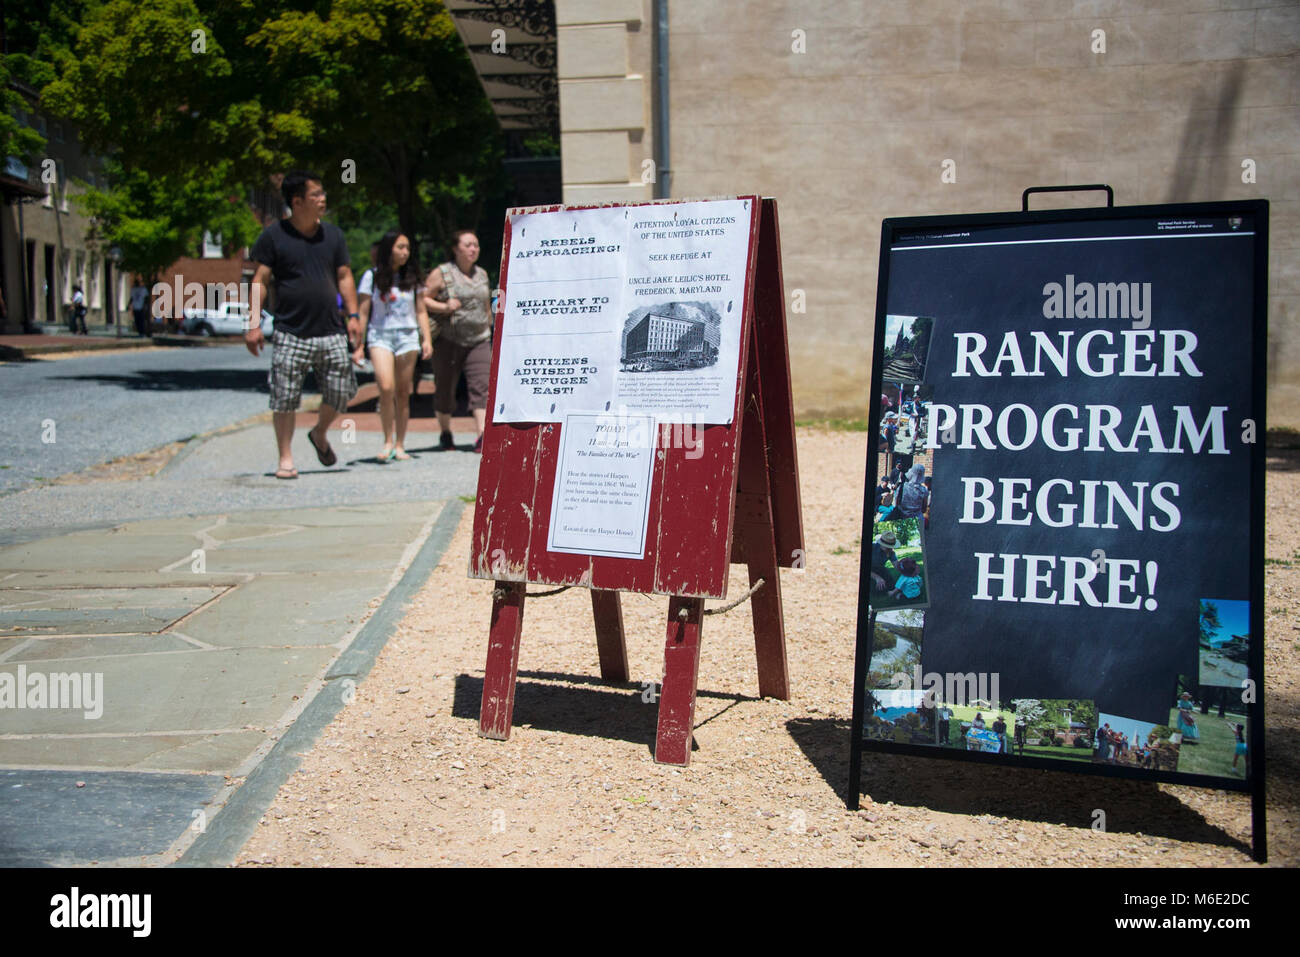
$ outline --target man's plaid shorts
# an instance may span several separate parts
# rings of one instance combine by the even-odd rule
[[[299,408],[303,383],[307,370],[313,369],[323,403],[343,412],[358,389],[345,335],[341,334],[323,337],[299,338],[277,328],[272,339],[272,360],[268,378],[270,389],[270,409],[274,412],[293,412]]]

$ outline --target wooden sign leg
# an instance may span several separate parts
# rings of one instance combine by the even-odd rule
[[[704,603],[703,599],[674,596],[670,599],[667,629],[664,676],[660,693],[655,758],[658,763],[688,766],[690,762]]]
[[[629,676],[620,594],[616,591],[592,589],[590,593],[592,603],[599,657],[600,670],[603,680],[611,682],[628,682]]]
[[[512,724],[519,649],[526,588],[526,583],[497,581],[494,591],[489,640],[480,714],[480,736],[500,740],[508,739]]]
[[[743,526],[745,555],[751,588],[760,578],[765,582],[750,598],[757,661],[759,695],[789,701],[790,688],[785,640],[780,578],[773,529],[770,523],[765,527],[756,523]]]
[[[757,360],[759,343],[754,332],[747,378],[749,394],[745,407],[739,454],[734,538],[739,539],[740,551],[748,568],[751,588],[761,577],[765,583],[751,598],[760,696],[789,700],[789,681],[785,642],[770,467],[767,454],[766,425],[762,415],[762,383]]]

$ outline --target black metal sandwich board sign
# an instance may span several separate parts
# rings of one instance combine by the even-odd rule
[[[850,804],[857,805],[863,749],[1124,776],[1253,792],[1256,856],[1263,857],[1263,563],[1267,201],[1246,201],[893,219],[883,223],[876,321],[859,602]]]

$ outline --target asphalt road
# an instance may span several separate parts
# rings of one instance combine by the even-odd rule
[[[339,417],[329,435],[339,461],[329,469],[320,465],[300,425],[292,447],[301,478],[279,482],[273,475],[277,459],[271,424],[259,423],[189,443],[158,473],[146,479],[51,485],[46,479],[206,433],[267,411],[269,353],[256,358],[237,345],[136,352],[0,365],[0,399],[7,408],[0,427],[0,544],[29,541],[59,530],[102,527],[123,522],[249,510],[363,506],[396,502],[439,502],[475,494],[479,456],[470,451],[474,435],[459,433],[457,451],[445,452],[437,448],[437,432],[413,430],[407,438],[411,461],[379,465],[373,459],[382,442],[378,433],[343,428],[350,416]]]
[[[63,359],[41,359],[0,364],[0,493],[15,491],[64,474],[200,434],[265,411],[268,401],[266,380],[270,350],[255,358],[240,345],[123,351]]]

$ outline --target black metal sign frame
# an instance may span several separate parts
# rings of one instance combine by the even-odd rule
[[[1027,211],[999,213],[886,219],[882,224],[869,415],[869,443],[863,511],[862,559],[860,567],[851,754],[848,806],[856,810],[861,792],[862,752],[870,751],[1181,784],[1251,793],[1253,849],[1255,859],[1266,861],[1264,709],[1264,501],[1267,317],[1268,202],[1261,200],[1227,202]],[[881,472],[878,434],[881,422],[886,320],[890,299],[891,260],[896,244],[922,235],[956,235],[994,227],[1077,228],[1083,231],[1104,229],[1108,221],[1134,220],[1189,221],[1249,216],[1255,227],[1252,245],[1253,305],[1250,368],[1241,368],[1240,376],[1249,376],[1251,413],[1257,429],[1256,440],[1249,450],[1249,629],[1248,668],[1256,690],[1254,701],[1245,703],[1250,756],[1245,779],[1001,753],[988,753],[928,745],[877,740],[864,735],[865,705],[875,623],[869,589],[875,503],[873,486]],[[958,495],[953,482],[943,494]],[[942,288],[943,276],[935,276],[934,283]]]

